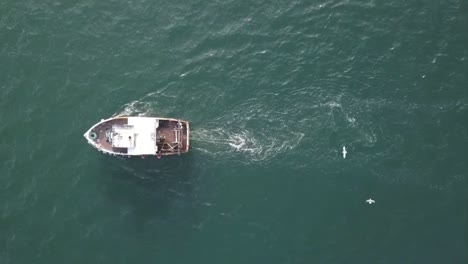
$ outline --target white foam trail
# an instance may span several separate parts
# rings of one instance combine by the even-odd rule
[[[134,115],[143,116],[147,116],[151,111],[152,107],[150,103],[146,102],[137,101],[133,101],[125,105],[123,110],[114,114],[113,116],[136,116]]]
[[[296,147],[305,135],[297,132],[291,135],[285,136],[259,134],[255,134],[248,130],[244,130],[236,133],[221,129],[220,127],[212,130],[206,129],[199,129],[192,133],[192,140],[202,147],[198,149],[215,157],[224,157],[229,156],[242,163],[257,162],[266,162],[272,159],[278,155],[286,152]]]

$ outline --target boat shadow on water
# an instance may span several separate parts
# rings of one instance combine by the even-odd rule
[[[110,201],[117,209],[120,218],[135,222],[139,226],[155,224],[157,225],[168,221],[189,224],[190,219],[194,217],[193,209],[196,202],[195,188],[194,185],[197,179],[197,173],[193,168],[193,164],[190,153],[182,156],[166,157],[159,159],[155,157],[137,158],[123,158],[107,156],[102,156],[101,165],[102,170],[99,182],[99,188]]]

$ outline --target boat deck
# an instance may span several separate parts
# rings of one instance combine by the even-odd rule
[[[182,123],[182,129],[178,137],[181,137],[176,140],[176,134],[178,130],[178,121],[173,121],[161,120],[159,126],[157,130],[157,140],[158,149],[162,154],[166,153],[183,152],[187,152],[187,125],[184,123]],[[178,145],[177,140],[179,143]]]
[[[108,131],[110,131],[113,125],[124,125],[128,124],[127,118],[118,118],[120,119],[115,119],[111,120],[108,122],[101,124],[94,129],[94,130],[98,135],[98,137],[96,141],[101,147],[102,148],[106,150],[121,153],[127,153],[127,149],[125,148],[113,148],[111,144],[106,137],[107,130]]]
[[[163,155],[170,155],[188,152],[188,147],[187,142],[188,136],[188,123],[181,121],[182,129],[179,128],[179,121],[174,119],[160,119],[158,128],[156,130],[156,139],[155,141],[158,148],[158,154]],[[121,154],[128,154],[127,148],[117,148],[113,147],[108,135],[114,125],[120,126],[129,124],[126,116],[121,118],[111,119],[93,128],[93,132],[97,134],[95,141],[98,145],[98,147],[105,151]]]

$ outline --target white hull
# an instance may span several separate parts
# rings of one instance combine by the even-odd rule
[[[179,154],[188,152],[190,145],[189,137],[190,135],[190,127],[189,122],[177,119],[154,117],[114,117],[108,119],[102,120],[91,127],[84,135],[88,143],[100,151],[107,154],[126,157],[137,156],[162,156]]]

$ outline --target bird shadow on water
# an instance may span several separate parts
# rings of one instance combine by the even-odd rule
[[[196,175],[190,153],[181,156],[165,157],[159,160],[155,157],[139,158],[123,158],[104,156],[101,161],[101,173],[99,183],[99,188],[104,195],[109,200],[122,222],[133,222],[138,229],[146,229],[152,226],[158,226],[168,223],[190,224],[191,219],[195,216],[194,211],[196,199],[194,184],[196,180]]]

